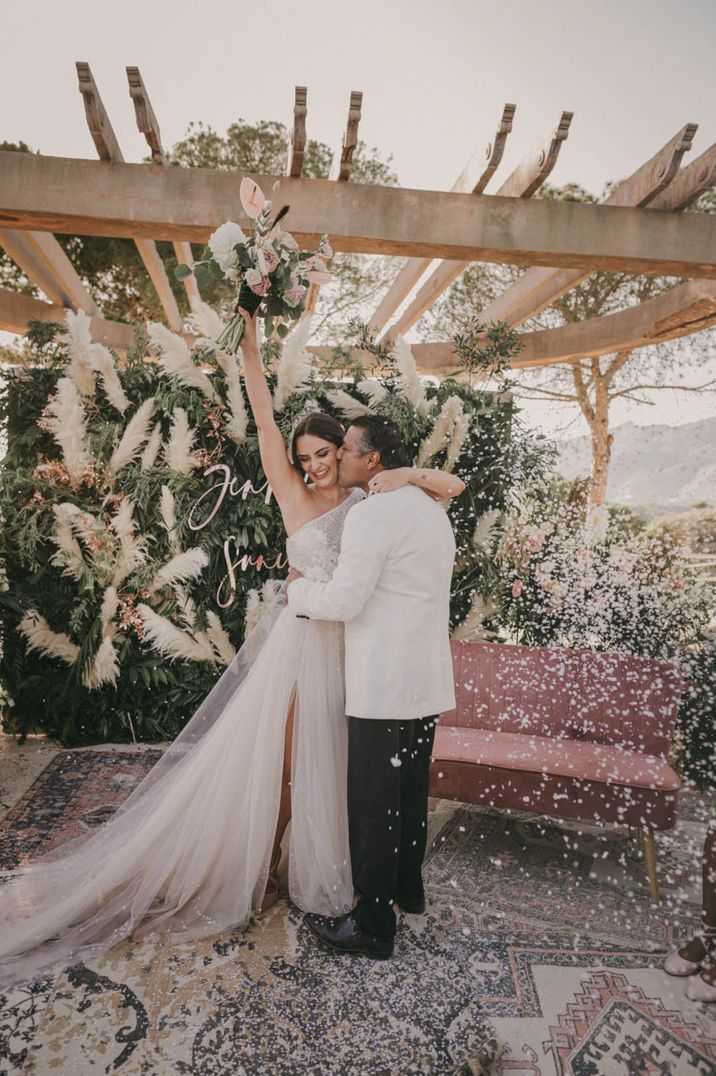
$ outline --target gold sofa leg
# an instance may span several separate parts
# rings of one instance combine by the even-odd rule
[[[643,844],[644,854],[649,880],[652,900],[656,903],[660,903],[660,896],[657,875],[657,857],[656,846],[653,832],[647,829],[640,829]]]

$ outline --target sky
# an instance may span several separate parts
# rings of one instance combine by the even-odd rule
[[[308,86],[308,136],[339,147],[352,89],[364,91],[360,137],[392,158],[403,187],[449,189],[469,158],[492,138],[506,101],[517,105],[513,129],[497,178],[501,179],[555,127],[563,109],[575,112],[570,132],[550,182],[576,182],[599,195],[607,181],[627,177],[688,122],[699,123],[691,160],[716,140],[716,0],[516,0],[500,5],[482,0],[306,0],[301,4],[277,0],[266,6],[213,0],[201,4],[187,0],[62,0],[4,4],[1,19],[0,112],[2,140],[22,140],[45,154],[95,158],[73,67],[77,59],[89,62],[127,161],[141,161],[147,145],[137,131],[124,68],[139,65],[168,147],[184,135],[189,122],[201,120],[223,132],[232,120],[291,119],[295,84]],[[623,412],[635,422],[686,422],[713,412],[713,403],[691,395],[677,402],[664,393],[658,407]]]

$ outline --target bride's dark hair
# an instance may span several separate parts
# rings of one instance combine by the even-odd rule
[[[306,435],[314,435],[339,447],[342,445],[345,431],[339,422],[328,414],[321,412],[313,412],[301,419],[294,431],[291,442],[291,459],[294,466],[301,472],[302,468],[298,459],[297,442],[300,437]]]

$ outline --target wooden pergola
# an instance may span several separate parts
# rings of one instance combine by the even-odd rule
[[[299,243],[313,244],[325,230],[337,251],[403,256],[406,260],[372,316],[370,325],[384,343],[408,331],[472,261],[524,265],[529,269],[481,312],[482,322],[502,320],[516,328],[599,269],[684,278],[672,291],[616,313],[553,329],[520,333],[523,349],[512,365],[516,367],[541,366],[634,348],[692,333],[716,323],[716,215],[682,212],[716,182],[716,144],[687,166],[681,166],[698,126],[688,123],[629,178],[618,184],[603,205],[532,198],[549,176],[569,133],[573,113],[563,112],[556,128],[533,154],[525,158],[491,195],[484,192],[498,170],[517,108],[506,104],[494,137],[483,154],[474,154],[449,192],[351,184],[351,162],[357,142],[363,94],[351,93],[346,130],[327,181],[302,177],[306,139],[307,89],[296,86],[293,124],[280,197],[291,206],[291,230]],[[167,166],[158,124],[138,67],[126,68],[137,125],[151,149],[151,164],[126,164],[88,63],[77,63],[79,86],[98,161],[12,152],[0,152],[0,245],[44,294],[47,302],[0,288],[0,328],[23,334],[30,320],[61,321],[67,308],[83,310],[91,317],[93,338],[123,352],[132,342],[132,327],[105,318],[52,233],[128,237],[135,243],[159,297],[168,327],[182,333],[182,318],[155,241],[171,240],[180,261],[191,261],[190,243],[204,243],[213,230],[229,218],[244,224],[237,173]],[[416,344],[413,349],[420,371],[438,374],[457,365],[450,343]],[[194,278],[183,281],[190,307],[200,298]],[[256,181],[267,190],[277,177],[255,175]]]

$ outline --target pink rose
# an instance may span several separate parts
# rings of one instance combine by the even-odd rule
[[[245,176],[241,181],[240,190],[240,200],[243,208],[247,216],[252,219],[257,219],[265,205],[266,200],[258,185],[252,180]]]
[[[251,291],[260,296],[265,296],[271,287],[271,282],[268,276],[264,276],[255,269],[248,269],[245,275],[245,280]]]
[[[294,308],[299,305],[307,291],[306,287],[298,283],[293,283],[291,288],[283,293],[283,299],[290,307]]]
[[[518,599],[522,593],[523,587],[523,583],[521,579],[516,579],[513,584],[511,593],[513,598]]]
[[[262,275],[266,276],[278,266],[279,262],[278,256],[273,248],[270,244],[262,245],[257,242],[257,257],[258,267]]]

